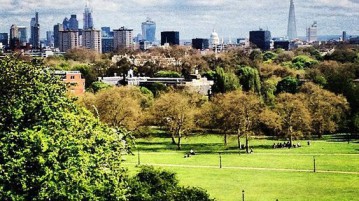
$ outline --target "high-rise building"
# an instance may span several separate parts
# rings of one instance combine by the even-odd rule
[[[125,48],[133,48],[133,29],[128,29],[124,27],[119,28],[121,29],[115,30],[114,31],[114,50],[117,50]]]
[[[92,15],[92,9],[90,8],[89,1],[87,0],[86,3],[86,5],[84,11],[84,19],[83,17],[84,22],[83,29],[85,30],[94,28],[93,20]]]
[[[47,31],[46,34],[46,45],[50,47],[53,47],[54,45],[54,32],[52,31]]]
[[[156,23],[149,18],[148,17],[146,21],[142,23],[142,34],[143,40],[145,40],[150,42],[154,42],[155,40],[156,27]]]
[[[251,44],[253,44],[258,48],[265,51],[270,49],[271,39],[271,35],[270,31],[266,30],[263,30],[261,29],[257,31],[250,31],[250,39],[249,39]]]
[[[114,32],[112,32],[110,27],[101,27],[102,39],[102,53],[108,53],[113,52],[114,48]]]
[[[17,49],[20,46],[19,41],[19,35],[18,28],[17,26],[13,24],[10,29],[10,49],[13,50]]]
[[[296,21],[295,12],[295,8],[293,0],[290,0],[290,8],[289,12],[288,27],[287,33],[288,39],[292,40],[297,38]]]
[[[27,42],[28,38],[27,40],[27,28],[24,26],[18,26],[18,32],[20,45],[25,46]]]
[[[0,33],[0,43],[4,44],[2,45],[6,47],[9,45],[9,38],[8,33]]]
[[[91,49],[99,53],[102,53],[102,48],[101,31],[99,30],[93,30],[87,29],[89,30],[83,30],[82,35],[82,47],[83,47],[87,49]]]
[[[315,20],[312,25],[309,27],[308,27],[306,32],[307,42],[314,42],[318,40],[317,37],[317,23]]]
[[[64,31],[63,26],[63,25],[59,23],[55,25],[54,26],[53,30],[54,36],[54,46],[55,48],[59,48],[60,46],[60,40],[59,36],[60,38],[59,33],[60,31]]]
[[[32,46],[33,49],[40,49],[40,27],[38,13],[37,11],[35,14],[35,17],[31,19],[30,28],[31,26],[31,35],[30,42]]]
[[[113,32],[112,32],[110,27],[101,27],[102,37],[113,37],[114,33],[113,35]]]
[[[102,40],[102,53],[108,53],[113,52],[114,48],[114,37],[103,37]]]
[[[345,43],[348,39],[347,36],[347,32],[345,31],[343,31],[342,35],[342,39]]]
[[[70,30],[77,31],[79,28],[77,17],[77,16],[73,14],[72,16],[71,14],[71,16],[68,22],[69,22],[69,28]]]
[[[66,17],[65,17],[62,24],[63,26],[63,30],[70,30],[70,23],[68,18]]]
[[[77,48],[79,47],[79,32],[77,31],[72,31],[66,30],[68,31],[59,31],[59,48],[61,52],[65,52],[70,49]]]
[[[161,45],[165,45],[163,44],[168,43],[170,45],[178,45],[180,44],[180,40],[179,33],[178,31],[163,31],[165,32],[161,32]]]
[[[209,48],[209,41],[208,39],[198,38],[194,38],[196,39],[192,39],[192,47],[193,49],[197,49],[204,50]]]

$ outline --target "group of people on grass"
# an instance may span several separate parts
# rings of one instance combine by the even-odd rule
[[[275,143],[271,146],[275,149],[278,148],[300,148],[301,146],[300,142],[296,143],[298,144],[293,144],[291,147],[291,143],[288,141],[289,142],[277,143],[277,144]]]

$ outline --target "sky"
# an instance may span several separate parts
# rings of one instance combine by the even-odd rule
[[[103,26],[109,26],[113,29],[117,29],[123,26],[134,29],[134,35],[141,32],[141,23],[149,16],[157,25],[157,37],[159,40],[161,31],[180,31],[180,39],[202,38],[208,38],[214,28],[221,38],[229,38],[248,37],[249,31],[261,28],[270,30],[273,36],[279,37],[286,36],[289,10],[289,0],[89,0],[93,10],[93,15],[95,28],[99,29]],[[340,35],[344,30],[350,35],[359,35],[359,0],[294,0],[297,24],[297,31],[299,36],[305,36],[305,29],[317,20],[319,35]],[[45,38],[45,32],[53,29],[53,25],[61,23],[65,17],[70,18],[70,14],[76,14],[82,28],[83,11],[86,4],[85,0],[0,0],[0,32],[8,32],[12,24],[29,27],[30,21],[36,11],[39,12],[39,22],[41,26],[41,38]]]

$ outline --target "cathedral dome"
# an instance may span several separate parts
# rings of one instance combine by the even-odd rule
[[[211,45],[219,45],[219,37],[217,33],[216,33],[214,29],[213,32],[211,34],[210,39]]]

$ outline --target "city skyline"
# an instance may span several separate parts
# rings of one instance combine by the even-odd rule
[[[237,1],[233,0],[196,0],[190,1],[158,0],[131,0],[124,2],[92,0],[90,2],[93,8],[93,17],[96,21],[95,28],[99,29],[104,26],[110,26],[112,30],[123,26],[134,29],[134,34],[141,33],[141,24],[147,17],[151,17],[157,24],[156,38],[158,39],[161,31],[179,31],[182,39],[189,39],[197,37],[209,38],[211,32],[214,28],[222,38],[248,37],[249,31],[261,28],[270,30],[273,36],[286,36],[288,19],[289,1],[277,0],[261,0],[254,2],[250,0]],[[306,29],[314,20],[318,22],[318,35],[339,35],[344,30],[350,35],[359,35],[359,29],[357,29],[359,0],[344,0],[340,1],[328,0],[302,0],[295,3],[298,36],[306,36]],[[19,1],[11,0],[0,0],[1,6],[0,11],[1,15],[0,32],[7,32],[12,24],[20,26],[27,26],[29,20],[37,10],[41,16],[40,21],[41,27],[41,38],[46,38],[45,32],[51,30],[53,26],[72,14],[77,14],[79,22],[83,22],[82,16],[86,1],[53,0],[55,1],[43,0],[34,1],[28,0]],[[109,6],[102,6],[105,2]]]

